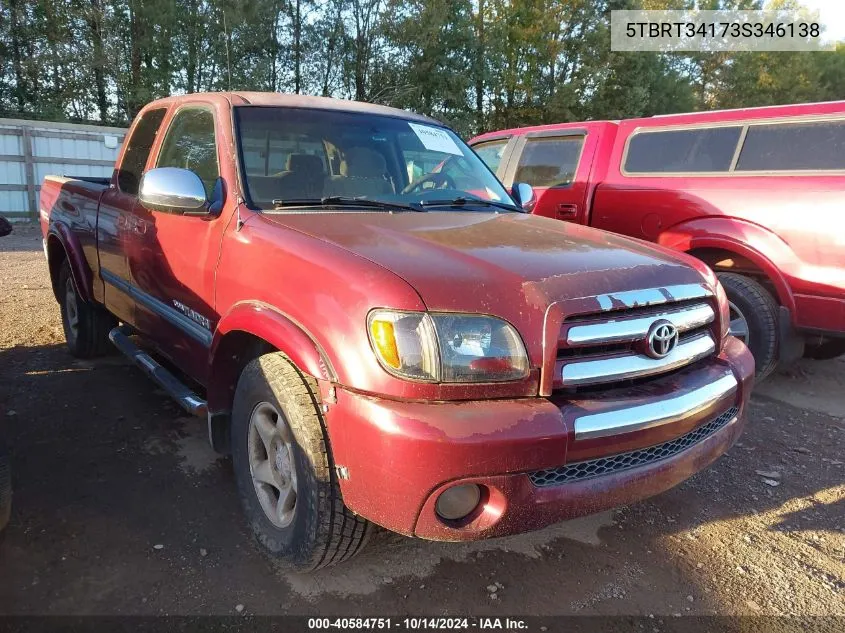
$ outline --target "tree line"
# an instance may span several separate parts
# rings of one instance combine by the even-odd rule
[[[614,9],[706,8],[761,9],[761,0],[386,0],[4,0],[0,5],[0,116],[126,125],[147,101],[171,94],[234,89],[304,93],[369,101],[409,109],[444,120],[466,135],[503,127],[585,119],[614,119],[684,111],[845,98],[845,44],[835,52],[666,54],[610,52],[610,11]],[[798,7],[796,0],[773,0],[766,7]]]

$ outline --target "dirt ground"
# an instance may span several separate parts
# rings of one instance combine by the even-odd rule
[[[845,361],[806,362],[760,386],[753,397],[748,428],[738,445],[709,469],[671,491],[643,503],[522,536],[472,544],[437,544],[379,532],[362,556],[341,567],[306,576],[288,575],[270,564],[251,541],[236,499],[231,465],[206,447],[204,421],[187,417],[133,367],[118,357],[83,363],[66,354],[57,306],[53,298],[37,229],[20,226],[0,244],[0,429],[13,447],[14,505],[11,524],[0,546],[0,614],[350,614],[511,615],[593,614],[654,616],[656,623],[679,614],[845,615]]]

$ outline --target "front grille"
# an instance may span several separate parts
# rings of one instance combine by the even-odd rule
[[[714,419],[678,438],[658,445],[625,453],[569,464],[555,468],[528,473],[532,483],[538,487],[554,486],[597,477],[627,470],[659,461],[675,455],[711,436],[737,416],[738,408],[732,407]]]
[[[552,386],[553,390],[576,390],[609,383],[621,384],[628,380],[666,374],[713,354],[718,349],[714,323],[716,314],[713,307],[705,297],[693,301],[619,310],[589,315],[578,315],[564,319],[557,342],[556,358]],[[677,344],[669,354],[661,358],[654,358],[648,354],[648,334],[652,326],[659,321],[667,321],[676,327],[678,334]]]

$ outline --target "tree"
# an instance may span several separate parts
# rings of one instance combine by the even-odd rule
[[[23,0],[7,0],[0,5],[0,113],[33,118],[91,120],[125,125],[148,100],[171,94],[215,90],[271,90],[370,100],[413,110],[447,121],[466,136],[490,129],[561,121],[642,116],[669,112],[845,98],[845,43],[835,52],[789,53],[623,53],[610,51],[610,12],[615,9],[670,8],[748,9],[763,6],[760,0]],[[797,0],[768,0],[767,6],[798,10]]]
[[[384,29],[384,42],[393,63],[383,65],[378,72],[377,80],[378,90],[370,94],[371,99],[397,107],[413,109],[423,114],[448,120],[459,128],[466,129],[473,127],[467,107],[467,97],[472,87],[471,78],[474,51],[473,34],[473,12],[470,0],[394,0],[388,6]]]
[[[354,99],[362,101],[367,100],[370,74],[377,51],[377,42],[376,35],[379,31],[380,23],[384,9],[384,0],[348,0],[349,4],[348,10],[352,24],[353,42],[351,52],[351,63],[353,71],[354,85]]]

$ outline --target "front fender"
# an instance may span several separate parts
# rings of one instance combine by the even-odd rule
[[[786,276],[790,270],[797,272],[800,263],[791,248],[783,240],[773,233],[755,224],[737,219],[715,217],[694,219],[674,226],[662,232],[657,239],[658,244],[679,251],[686,252],[703,248],[712,248],[725,250],[746,258],[762,270],[772,282],[781,304],[794,313],[795,309],[795,301]]]
[[[336,380],[334,368],[324,351],[305,329],[291,318],[267,303],[255,301],[244,301],[236,304],[221,318],[213,336],[210,352],[210,372],[208,393],[209,409],[214,412],[230,408],[233,385],[237,382],[237,376],[231,371],[230,352],[225,344],[227,336],[234,333],[243,333],[265,342],[283,353],[303,372],[316,378],[331,381]]]

